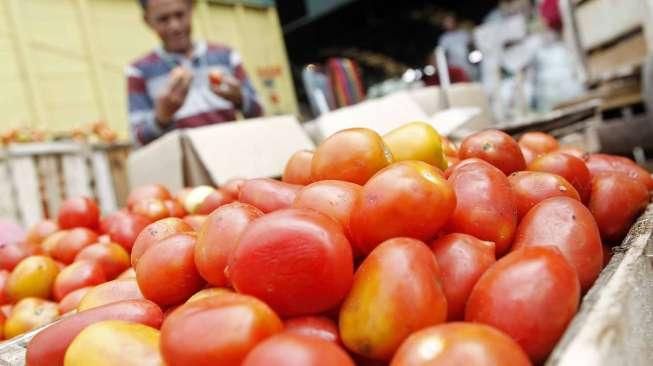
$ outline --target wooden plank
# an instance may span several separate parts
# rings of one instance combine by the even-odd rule
[[[611,75],[619,75],[621,70],[625,70],[632,69],[642,64],[647,54],[647,46],[644,34],[640,32],[618,43],[611,47],[593,52],[587,56],[587,65],[589,73],[591,79],[601,79],[599,80],[609,79]]]
[[[14,157],[9,160],[11,172],[11,178],[16,192],[16,196],[22,222],[25,227],[29,227],[43,219],[43,211],[36,167],[34,160],[30,157]]]
[[[19,219],[17,209],[15,202],[15,196],[13,191],[12,182],[10,175],[8,163],[6,159],[0,156],[0,217],[8,218],[17,220]]]
[[[63,154],[71,154],[81,152],[81,146],[79,143],[71,142],[49,142],[47,143],[26,143],[10,144],[8,151],[11,156],[27,156],[40,155]]]
[[[130,150],[129,146],[119,148],[113,148],[106,151],[110,167],[113,187],[117,205],[123,207],[126,203],[130,189],[128,175],[128,167],[127,163]]]
[[[576,7],[575,11],[582,47],[586,50],[590,50],[612,41],[642,25],[645,13],[644,9],[645,3],[641,0],[589,0]]]
[[[50,155],[48,156],[43,156],[39,158],[37,164],[43,183],[43,193],[46,203],[47,216],[50,218],[56,218],[62,200],[61,179],[57,162],[59,161],[55,155]]]
[[[92,168],[93,170],[95,184],[95,188],[101,211],[106,214],[117,210],[116,198],[113,186],[113,181],[110,169],[109,161],[106,152],[102,151],[94,151],[91,155]]]
[[[62,163],[64,178],[65,195],[67,198],[80,196],[93,197],[90,185],[90,179],[84,155],[62,155]]]

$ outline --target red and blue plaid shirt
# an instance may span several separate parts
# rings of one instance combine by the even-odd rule
[[[238,53],[226,47],[204,42],[196,42],[191,58],[167,52],[160,48],[155,50],[133,63],[127,68],[129,120],[133,140],[141,144],[146,144],[173,129],[195,127],[236,120],[236,110],[233,103],[211,92],[208,76],[210,71],[216,69],[234,76],[242,83],[242,101],[241,110],[246,119],[261,116],[263,111],[255,92],[247,76]],[[183,66],[192,71],[193,79],[184,103],[175,114],[171,125],[164,129],[156,122],[154,112],[154,102],[167,86],[170,72],[175,66]]]

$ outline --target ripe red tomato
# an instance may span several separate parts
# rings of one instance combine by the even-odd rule
[[[282,181],[291,184],[306,185],[312,183],[311,172],[311,166],[313,155],[313,151],[301,150],[293,154],[288,161],[285,167],[282,177]]]
[[[106,217],[103,221],[105,227],[104,232],[109,235],[111,241],[121,245],[126,251],[130,252],[138,235],[151,221],[143,216],[132,214],[124,210],[120,210]]]
[[[110,280],[115,278],[130,267],[130,257],[126,250],[121,246],[115,243],[97,243],[86,247],[77,254],[75,261],[84,260],[91,260],[99,263],[108,280]]]
[[[453,190],[436,167],[417,161],[404,161],[393,164],[379,172],[364,185],[351,213],[350,230],[354,245],[364,253],[368,253],[385,240],[396,237],[410,237],[422,240],[431,240],[449,219],[456,205],[456,197]]]
[[[620,172],[625,174],[631,178],[639,181],[645,185],[648,190],[653,190],[653,179],[648,171],[638,165],[633,161],[625,157],[603,154],[591,154],[587,161],[587,166],[593,177],[602,173]]]
[[[644,184],[622,173],[604,173],[595,175],[592,181],[592,190],[589,208],[597,223],[602,238],[611,243],[617,243],[624,238],[628,230],[636,218],[646,207],[649,201],[649,192]]]
[[[57,276],[54,283],[53,290],[54,298],[58,301],[62,300],[66,295],[75,290],[85,287],[97,285],[106,282],[106,276],[101,266],[98,262],[87,260],[80,260],[64,268]]]
[[[221,71],[219,70],[211,70],[208,75],[209,81],[211,85],[216,86],[221,84],[223,79],[223,75]]]
[[[342,343],[339,334],[338,327],[334,321],[326,317],[318,316],[305,316],[288,319],[284,323],[284,332],[320,339],[340,345]]]
[[[59,302],[58,306],[60,314],[64,315],[65,314],[76,309],[82,299],[93,287],[88,285],[87,287],[83,287],[70,292],[62,298]]]
[[[93,230],[97,230],[99,227],[100,212],[98,207],[94,200],[86,197],[77,197],[65,200],[60,207],[58,217],[58,224],[61,229],[69,229],[79,227],[84,227]]]
[[[550,173],[542,172],[523,171],[511,174],[508,178],[514,194],[515,200],[515,206],[519,221],[527,214],[530,209],[540,202],[548,198],[562,196],[571,198],[580,201],[580,197],[577,191],[569,182],[559,175]]]
[[[557,197],[544,200],[529,211],[518,227],[514,242],[513,249],[517,249],[526,246],[534,246],[549,245],[557,247],[572,266],[576,269],[582,291],[587,291],[592,285],[602,269],[603,261],[601,240],[598,227],[590,211],[577,200],[566,197]]]
[[[392,155],[379,134],[372,130],[364,128],[353,128],[340,131],[327,138],[319,145],[314,154],[311,166],[311,176],[314,181],[325,180],[342,180],[363,185],[377,172],[393,162]]]
[[[242,186],[245,182],[245,179],[237,178],[233,178],[231,179],[230,179],[223,185],[220,188],[228,194],[235,200],[237,200],[239,196],[240,190]]]
[[[244,203],[235,202],[219,208],[209,215],[205,223],[198,232],[197,242],[194,253],[195,263],[199,272],[208,283],[215,286],[225,286],[229,283],[225,274],[225,270],[236,247],[241,234],[252,221],[263,215],[261,211],[255,207]]]
[[[25,247],[25,246],[15,243],[8,243],[0,242],[0,270],[5,270],[12,271],[17,264],[22,260],[30,255]]]
[[[71,264],[74,260],[76,255],[84,248],[98,241],[98,236],[95,232],[84,227],[79,227],[70,230],[58,240],[53,249],[51,254],[53,258],[66,264]]]
[[[353,287],[340,309],[339,325],[340,333],[343,342],[349,350],[366,357],[381,360],[389,360],[403,341],[412,333],[422,328],[444,322],[447,316],[447,301],[440,284],[440,273],[435,257],[429,248],[422,242],[409,238],[396,238],[386,241],[373,250],[356,271]]]
[[[199,215],[208,215],[218,208],[222,206],[230,203],[235,200],[230,194],[221,189],[217,189],[209,194],[198,207],[195,213]]]
[[[303,366],[307,365],[316,366],[355,366],[354,362],[345,351],[333,343],[318,338],[306,337],[298,335],[285,333],[282,333],[271,337],[260,343],[249,353],[242,364],[244,366]]]
[[[559,144],[557,140],[551,135],[546,133],[540,132],[527,132],[522,135],[518,140],[519,144],[525,146],[533,151],[538,155],[545,154],[556,150],[559,148]]]
[[[149,184],[147,185],[143,185],[132,189],[128,196],[127,201],[127,207],[130,209],[139,202],[146,199],[156,199],[164,201],[173,199],[170,193],[164,186],[158,184]]]
[[[163,306],[172,306],[183,302],[203,287],[204,283],[196,268],[194,261],[194,249],[196,242],[196,237],[194,233],[182,233],[170,236],[155,243],[140,257],[135,268],[138,285],[145,298]]]
[[[538,154],[534,151],[525,145],[519,144],[520,149],[524,158],[525,162],[527,166],[531,164],[538,156]]]
[[[436,240],[431,244],[431,248],[434,253],[441,272],[442,285],[447,301],[448,321],[457,320],[462,320],[464,316],[465,306],[472,289],[480,277],[489,267],[495,263],[495,248],[494,243],[480,240],[470,235],[453,233],[446,235]]]
[[[78,312],[81,312],[109,304],[127,300],[138,300],[145,299],[142,294],[135,278],[128,278],[109,281],[91,288],[81,300],[77,306]]]
[[[535,171],[546,172],[559,175],[569,182],[575,188],[579,195],[582,202],[586,204],[589,200],[591,191],[591,177],[589,169],[583,160],[574,156],[561,152],[552,152],[539,157],[528,166],[528,170]]]
[[[544,361],[564,332],[577,310],[580,299],[580,287],[575,270],[567,261],[557,248],[541,246],[532,247],[528,246],[509,253],[483,274],[472,291],[467,303],[465,321],[488,324],[511,336],[526,352],[535,364]]]
[[[501,365],[524,366],[530,366],[531,362],[524,351],[514,340],[504,333],[494,328],[481,324],[458,322],[452,322],[423,329],[411,335],[401,346],[392,360],[390,366],[458,365],[491,366]]]
[[[156,198],[147,198],[139,201],[134,204],[131,208],[131,213],[142,216],[146,218],[151,222],[165,218],[170,216],[170,211],[168,207],[163,200]]]
[[[501,256],[509,250],[517,223],[517,219],[513,193],[509,181],[501,171],[486,162],[479,159],[467,159],[455,166],[452,170],[448,180],[455,192],[457,199],[457,206],[446,227],[447,232],[468,234],[480,239],[494,242],[497,257]]]
[[[240,189],[239,197],[239,201],[249,204],[256,207],[265,213],[290,207],[295,198],[297,193],[302,187],[298,185],[286,183],[272,179],[262,178],[258,179],[251,179],[244,182]]]
[[[136,267],[139,259],[147,250],[151,246],[155,243],[174,234],[185,232],[192,232],[192,227],[179,218],[166,218],[147,225],[138,235],[133,243],[133,248],[131,251],[131,261],[132,267]]]
[[[526,164],[520,148],[516,141],[510,136],[498,130],[490,129],[473,134],[464,139],[461,144],[459,152],[460,159],[477,158],[488,162],[501,170],[504,174],[508,175],[516,171],[525,170]]]
[[[250,223],[242,234],[229,266],[228,275],[235,289],[239,292],[255,296],[269,304],[276,312],[283,316],[296,316],[313,314],[328,310],[338,305],[345,297],[351,286],[353,274],[353,261],[351,247],[340,226],[336,221],[316,211],[305,209],[286,209],[262,216]]]
[[[167,366],[211,366],[215,365],[228,366],[239,366],[248,354],[258,343],[272,335],[282,331],[283,324],[276,314],[263,302],[253,297],[237,294],[227,294],[219,296],[208,297],[182,305],[174,311],[165,319],[161,329],[160,348]]]

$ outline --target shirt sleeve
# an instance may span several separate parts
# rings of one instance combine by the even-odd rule
[[[241,107],[243,114],[246,118],[251,118],[263,116],[263,109],[259,101],[256,93],[244,69],[240,55],[236,51],[232,50],[230,54],[230,67],[234,75],[241,83],[242,101],[242,105]]]
[[[154,104],[151,97],[148,95],[144,78],[141,71],[137,67],[129,66],[126,72],[128,92],[128,105],[129,121],[132,140],[142,145],[149,143],[164,134],[166,130],[162,129],[156,121],[154,111]]]

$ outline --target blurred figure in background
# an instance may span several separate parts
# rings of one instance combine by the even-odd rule
[[[458,20],[454,14],[447,14],[442,21],[442,26],[445,31],[439,39],[438,46],[445,50],[449,67],[460,69],[466,74],[464,78],[468,80],[473,79],[475,74],[473,65],[469,61],[469,55],[472,42],[472,37],[470,31],[459,26]]]

